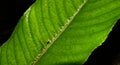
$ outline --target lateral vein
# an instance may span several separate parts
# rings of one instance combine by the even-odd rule
[[[61,28],[63,29],[60,29],[60,31],[58,35],[55,36],[57,37],[54,37],[52,41],[44,48],[43,49],[41,53],[39,54],[38,55],[35,59],[35,61],[33,61],[31,65],[35,65],[42,56],[46,53],[49,48],[59,37],[66,29],[70,24],[76,16],[80,11],[85,4],[86,4],[88,0],[84,0],[84,1],[79,7],[75,13],[69,18],[71,19],[67,19],[67,23],[63,26],[65,27],[62,26]]]

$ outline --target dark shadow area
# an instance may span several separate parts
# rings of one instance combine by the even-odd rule
[[[35,0],[3,0],[1,1],[0,2],[0,46],[9,38],[14,29],[14,28],[19,20],[20,18],[23,14],[28,8],[31,4],[35,2]]]
[[[69,63],[60,63],[56,65],[81,65],[81,63],[79,62],[71,62]]]
[[[110,33],[107,39],[103,44],[93,51],[93,52],[87,61],[84,65],[119,65],[116,63],[120,63],[120,20],[118,20],[118,21],[111,32]]]

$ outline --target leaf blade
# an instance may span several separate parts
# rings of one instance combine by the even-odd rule
[[[120,16],[119,11],[120,11],[119,7],[120,1],[118,0],[114,1],[112,0],[106,1],[102,0],[98,1],[94,0],[88,0],[88,2],[86,2],[86,5],[83,1],[85,0],[78,0],[74,1],[68,0],[63,0],[59,1],[55,0],[56,1],[51,0],[47,0],[41,1],[43,0],[38,0],[37,2],[30,7],[21,19],[11,37],[1,48],[0,46],[0,56],[1,54],[0,61],[1,61],[0,65],[7,65],[11,63],[11,65],[30,65],[33,61],[33,64],[37,64],[44,65],[57,65],[62,64],[69,65],[75,63],[79,64],[83,64],[87,59],[87,58],[93,50],[103,42],[115,23],[115,22]],[[81,10],[79,11],[78,9],[78,13],[75,14],[75,13],[80,5],[81,5],[85,4]],[[14,62],[7,59],[7,57],[9,57],[13,58]],[[66,22],[71,20],[71,23],[69,21],[70,25]],[[65,29],[61,33],[61,28]],[[101,7],[106,4],[107,2],[107,6]],[[51,47],[50,45],[49,44],[54,43]],[[54,39],[57,35],[58,38]],[[7,47],[12,49],[8,50]],[[92,40],[95,39],[96,41]],[[49,50],[48,47],[50,46]],[[43,52],[43,55],[39,55],[42,54]],[[101,4],[99,5],[96,4]],[[87,49],[86,47],[87,44]],[[46,53],[44,52],[47,51]]]

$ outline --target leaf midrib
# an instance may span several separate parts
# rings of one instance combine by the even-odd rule
[[[60,29],[60,31],[58,35],[54,37],[52,41],[44,48],[43,49],[40,54],[38,54],[36,58],[33,60],[36,60],[32,62],[31,65],[35,65],[40,59],[47,51],[52,45],[53,43],[54,45],[54,43],[59,37],[67,28],[77,15],[83,7],[87,2],[89,0],[84,0],[84,2],[79,6],[77,10],[71,17],[67,19],[67,23],[61,28],[63,29]]]

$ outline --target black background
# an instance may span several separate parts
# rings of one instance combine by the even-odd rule
[[[34,2],[36,1],[34,0],[15,0],[17,1],[11,0],[2,0],[2,2],[0,2],[0,46],[9,38],[17,23],[20,18],[28,7]],[[120,21],[119,19],[112,31],[109,35],[107,39],[103,44],[93,51],[93,52],[87,61],[84,65],[117,65],[116,63],[120,62],[120,44],[119,46],[120,42],[119,40],[120,38]]]
[[[84,65],[119,65],[117,63],[119,63],[119,64],[120,65],[120,21],[119,19],[118,21],[111,32],[110,33],[108,37],[104,43],[96,49],[94,50],[92,54]]]
[[[4,0],[0,1],[0,45],[2,45],[2,43],[3,43],[9,38],[11,34],[14,29],[14,28],[16,25],[18,21],[23,14],[30,5],[36,1],[34,0]]]

